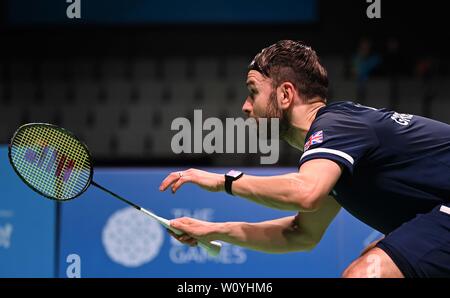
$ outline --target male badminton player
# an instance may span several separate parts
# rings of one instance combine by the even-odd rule
[[[222,175],[193,169],[171,173],[160,185],[161,192],[170,187],[174,193],[185,183],[194,183],[210,191],[225,191],[271,208],[299,211],[298,215],[259,223],[234,222],[212,223],[189,218],[182,218],[171,221],[174,227],[186,233],[182,236],[172,235],[184,243],[195,245],[196,239],[220,240],[252,249],[273,253],[311,250],[319,241],[341,206],[357,218],[385,235],[383,239],[372,244],[343,272],[343,277],[367,277],[372,274],[374,255],[378,261],[380,277],[423,277],[450,276],[450,125],[414,115],[401,114],[385,109],[375,109],[347,101],[326,104],[328,83],[327,72],[321,64],[314,50],[300,42],[283,40],[262,50],[249,65],[247,84],[250,93],[243,106],[243,110],[250,118],[280,118],[280,137],[299,150],[304,151],[300,159],[298,172],[280,176],[258,177],[235,171]]]

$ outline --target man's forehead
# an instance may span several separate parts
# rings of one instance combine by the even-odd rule
[[[247,75],[247,85],[258,85],[264,82],[269,80],[269,78],[264,77],[261,73],[255,70],[250,70]]]

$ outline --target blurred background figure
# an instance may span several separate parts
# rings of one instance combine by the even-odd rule
[[[357,80],[362,86],[369,78],[374,72],[381,63],[381,56],[374,51],[372,42],[369,38],[365,37],[361,39],[358,45],[356,53],[354,55],[352,62],[352,74]]]
[[[352,77],[356,80],[357,84],[357,97],[362,101],[366,96],[366,85],[368,80],[374,73],[380,65],[382,61],[380,55],[376,53],[373,48],[372,42],[369,38],[365,37],[360,40],[356,52],[353,56],[351,63],[351,73]]]

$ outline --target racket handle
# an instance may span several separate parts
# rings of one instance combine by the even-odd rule
[[[198,241],[198,245],[207,251],[209,255],[215,257],[219,255],[222,247],[222,245],[220,242],[214,241],[206,242],[199,240]]]
[[[207,242],[209,241],[198,240],[197,238],[198,244],[198,245],[204,249],[212,256],[216,256],[220,253],[222,245],[220,242],[215,241]],[[167,219],[160,217],[145,209],[140,207],[138,207],[140,211],[141,211],[145,213],[151,217],[157,220],[160,224],[169,229],[176,234],[179,235],[183,234],[183,232],[174,228],[170,226],[170,221]]]
[[[208,241],[201,240],[197,240],[198,245],[207,251],[209,255],[214,256],[218,256],[220,253],[222,246],[221,242],[216,241],[212,241],[208,242]],[[159,217],[157,220],[164,226],[169,229],[176,234],[179,235],[183,234],[183,232],[174,228],[170,226],[170,221],[166,219]]]
[[[216,241],[210,241],[210,242],[202,240],[197,239],[197,241],[198,245],[204,249],[212,256],[218,256],[220,253],[222,245],[220,242]],[[168,228],[176,234],[179,235],[184,234],[181,231],[169,226]]]

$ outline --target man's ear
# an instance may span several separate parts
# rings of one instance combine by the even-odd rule
[[[293,84],[289,82],[283,82],[278,88],[278,96],[280,107],[281,109],[285,110],[289,108],[293,102],[294,101],[295,93],[295,89]]]

